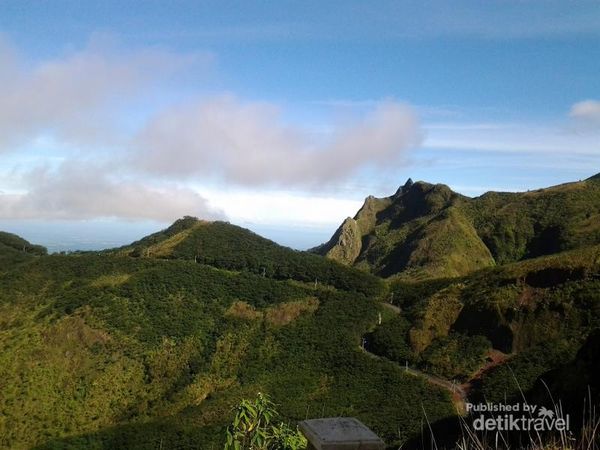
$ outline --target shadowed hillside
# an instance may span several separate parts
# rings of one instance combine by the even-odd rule
[[[428,372],[451,379],[466,381],[478,374],[476,382],[468,387],[473,395],[481,395],[488,401],[502,401],[506,398],[518,398],[521,390],[528,391],[543,374],[572,360],[589,335],[600,329],[600,245],[490,268],[483,269],[461,278],[414,282],[398,280],[391,283],[389,297],[402,313],[378,327],[369,337],[371,351],[402,364],[407,362]],[[507,361],[482,374],[478,371],[498,356]],[[568,385],[571,378],[562,371],[564,385]],[[581,370],[577,379],[585,378],[585,370]]]
[[[46,255],[47,251],[45,247],[32,244],[26,240],[14,234],[0,231],[0,271],[6,270],[17,264],[30,260],[32,257]]]

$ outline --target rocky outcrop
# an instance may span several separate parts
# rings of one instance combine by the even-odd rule
[[[368,196],[354,218],[348,217],[336,231],[330,240],[326,243],[310,251],[326,256],[339,262],[347,265],[351,265],[355,263],[363,251],[363,238],[371,233],[377,224],[378,219],[377,215],[388,206],[390,205],[390,199],[386,198],[380,199],[373,196]]]
[[[325,255],[330,258],[342,263],[350,265],[357,259],[361,251],[362,243],[362,236],[357,222],[355,219],[348,217],[338,229],[330,241],[331,245]]]

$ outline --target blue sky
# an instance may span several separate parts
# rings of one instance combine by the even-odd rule
[[[388,196],[409,177],[446,184],[471,197],[489,190],[525,190],[589,177],[600,170],[600,3],[596,1],[546,1],[273,2],[269,1],[212,2],[0,1],[0,226],[54,248],[96,248],[119,243],[161,227],[183,214],[225,219],[246,226],[289,246],[305,248],[326,239],[346,216],[353,215],[366,195]]]

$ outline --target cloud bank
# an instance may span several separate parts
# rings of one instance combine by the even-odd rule
[[[164,184],[160,186],[152,186],[138,180],[130,180],[111,176],[98,170],[97,165],[76,163],[62,165],[58,170],[40,169],[35,170],[26,175],[27,192],[15,194],[0,193],[0,219],[60,219],[65,220],[115,217],[132,220],[137,219],[151,219],[161,221],[171,221],[184,215],[194,215],[208,219],[222,218],[223,214],[209,206],[208,202],[193,190],[173,184]]]
[[[137,137],[133,164],[150,173],[168,177],[217,176],[234,183],[244,185],[318,185],[342,180],[367,167],[383,169],[405,162],[408,151],[420,143],[419,121],[410,107],[393,101],[380,102],[363,118],[350,124],[334,126],[327,136],[316,136],[308,130],[285,124],[277,107],[271,104],[243,101],[228,95],[167,110],[150,121]]]
[[[191,185],[210,181],[222,186],[226,184],[241,188],[266,186],[316,188],[344,181],[365,169],[387,170],[406,163],[411,149],[420,144],[421,136],[418,120],[411,107],[394,101],[373,102],[368,111],[354,121],[334,124],[319,132],[286,122],[284,113],[273,103],[244,100],[228,94],[176,104],[169,100],[169,82],[193,66],[210,63],[210,54],[185,55],[152,49],[125,52],[94,39],[83,49],[41,61],[26,61],[7,41],[0,40],[0,155],[12,154],[10,159],[17,162],[10,177],[19,179],[16,192],[12,183],[0,187],[0,218],[29,219],[88,219],[106,217],[170,221],[186,213],[208,218],[222,217]],[[12,170],[4,165],[4,175]],[[13,191],[2,193],[9,185]],[[150,106],[140,111],[140,104]]]
[[[111,46],[93,39],[85,49],[56,58],[45,60],[32,65],[20,58],[16,50],[0,37],[0,131],[0,152],[12,150],[41,136],[52,136],[63,144],[72,144],[84,146],[115,141],[118,125],[115,121],[120,109],[135,97],[148,94],[148,89],[157,81],[171,73],[191,64],[195,57],[188,55],[180,55],[154,49],[134,52],[120,52]]]

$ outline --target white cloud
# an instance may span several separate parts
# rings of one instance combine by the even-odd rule
[[[414,112],[407,106],[391,101],[371,103],[360,120],[330,127],[323,133],[287,124],[277,105],[243,100],[230,95],[163,109],[165,98],[150,101],[154,85],[176,70],[193,62],[205,63],[211,58],[205,55],[183,56],[155,50],[121,52],[113,46],[94,40],[84,49],[40,62],[28,63],[0,36],[0,153],[4,151],[2,169],[10,175],[0,188],[0,218],[27,219],[88,219],[104,217],[169,221],[187,213],[207,218],[222,217],[190,184],[209,179],[238,186],[312,186],[339,182],[368,167],[382,171],[403,165],[410,149],[420,141],[419,126]],[[350,209],[346,203],[324,198],[310,206],[307,197],[279,194],[261,195],[255,191],[252,195],[219,198],[242,220],[257,221],[246,205],[253,205],[275,221],[300,222],[307,211],[319,217],[318,223],[337,222],[337,212]],[[150,120],[143,122],[149,112],[136,109],[137,100],[153,106]],[[296,216],[289,214],[290,203],[302,206]],[[268,198],[278,202],[271,215],[267,206]],[[100,165],[106,159],[112,160],[111,167]],[[69,148],[78,148],[80,153],[64,152]],[[119,144],[106,150],[107,144]]]
[[[445,123],[425,126],[426,138],[422,147],[434,150],[452,150],[459,151],[517,153],[521,154],[530,153],[573,155],[596,157],[600,154],[600,144],[597,135],[592,133],[579,133],[563,124],[549,125],[498,123]]]
[[[254,102],[243,102],[232,96],[222,96],[208,100],[167,110],[149,122],[136,141],[137,151],[134,157],[134,165],[154,174],[169,176],[216,176],[242,185],[310,185],[336,181],[349,177],[365,167],[372,167],[384,170],[403,163],[409,150],[418,144],[420,139],[419,126],[415,115],[409,107],[392,101],[381,102],[358,122],[336,126],[325,139],[318,139],[306,130],[285,124],[279,110],[273,104]]]
[[[27,64],[18,57],[18,53],[0,38],[0,151],[10,150],[33,141],[41,136],[54,135],[63,143],[88,144],[114,142],[116,130],[115,105],[122,105],[144,91],[152,83],[164,76],[195,61],[195,57],[178,55],[158,50],[147,50],[131,52],[121,52],[112,46],[94,39],[83,50],[60,57],[39,62],[33,65]]]
[[[353,216],[363,203],[359,200],[348,199],[310,193],[283,191],[266,191],[243,189],[226,190],[208,189],[201,189],[202,195],[209,200],[211,205],[217,205],[222,208],[227,216],[235,223],[249,223],[263,225],[308,226],[312,227],[335,226],[348,216]]]
[[[172,221],[184,215],[194,215],[207,219],[221,218],[223,213],[210,207],[204,198],[191,189],[171,184],[154,186],[137,180],[120,177],[113,177],[93,164],[69,163],[54,171],[46,169],[37,169],[25,176],[25,193],[0,193],[0,219],[90,219],[94,218],[151,219],[161,221]]]
[[[591,99],[575,103],[571,108],[569,114],[570,117],[577,120],[581,122],[585,125],[589,125],[596,126],[600,127],[600,101]]]
[[[346,179],[365,168],[385,170],[404,163],[409,149],[419,144],[420,134],[416,116],[409,107],[395,102],[373,102],[360,120],[331,127],[324,134],[287,124],[277,106],[269,103],[243,101],[229,95],[165,109],[164,104],[172,90],[153,89],[169,75],[186,66],[210,63],[210,54],[180,55],[154,49],[123,51],[107,42],[93,37],[85,48],[41,61],[28,61],[4,39],[0,38],[0,153],[4,152],[2,170],[12,175],[0,187],[0,218],[39,219],[86,219],[107,217],[169,221],[187,213],[211,219],[220,216],[198,192],[188,187],[191,183],[209,179],[241,186],[312,186]],[[311,210],[305,198],[283,195],[270,197],[280,202],[270,217],[295,222],[303,219],[283,212],[291,203],[302,204],[302,211],[312,211],[322,220],[338,221],[331,214],[347,206],[324,198]],[[221,198],[243,220],[253,221],[257,218],[235,203],[253,204],[268,216],[267,196],[256,195]],[[112,167],[98,167],[107,159],[112,159]],[[151,109],[141,111],[138,101]],[[80,153],[64,152],[75,147]],[[149,113],[152,118],[144,123]],[[155,91],[160,97],[152,98]]]

